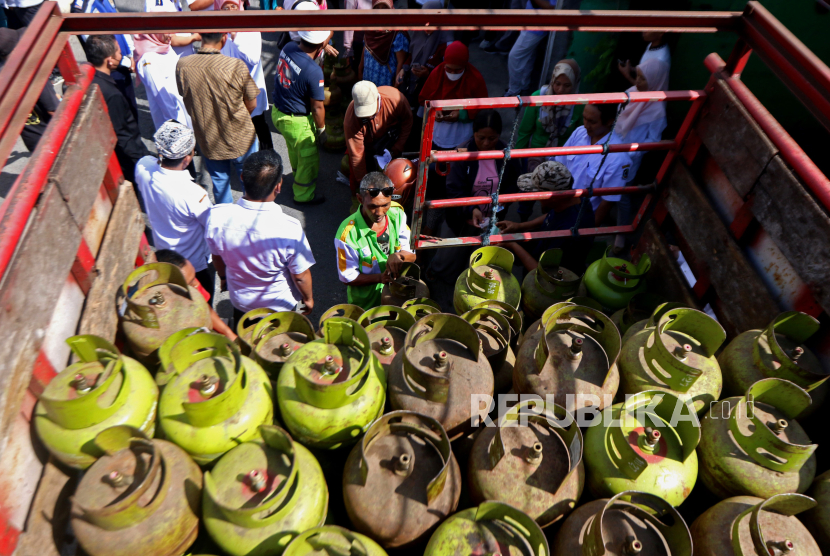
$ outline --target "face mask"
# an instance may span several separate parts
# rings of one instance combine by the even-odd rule
[[[457,81],[463,76],[464,72],[464,71],[461,72],[456,74],[452,74],[448,72],[444,71],[447,77],[450,81]]]

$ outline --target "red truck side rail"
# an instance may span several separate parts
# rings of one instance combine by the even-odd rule
[[[830,69],[757,2],[749,2],[744,12],[661,12],[481,10],[459,11],[431,10],[288,12],[109,14],[61,14],[55,2],[46,1],[0,72],[0,161],[4,165],[49,75],[57,63],[69,87],[42,140],[0,207],[0,385],[0,539],[0,555],[45,553],[52,534],[46,508],[58,495],[55,468],[44,461],[30,435],[32,414],[37,397],[67,359],[62,340],[75,333],[115,334],[116,325],[110,286],[151,255],[131,185],[124,181],[113,152],[114,135],[89,66],[78,66],[67,41],[72,34],[319,29],[346,30],[400,29],[589,31],[593,32],[654,30],[689,33],[734,32],[738,43],[725,62],[715,53],[704,61],[712,76],[704,90],[633,93],[630,101],[686,101],[692,104],[675,138],[650,144],[614,145],[611,152],[667,150],[655,187],[596,190],[595,195],[648,192],[632,225],[579,230],[584,234],[645,232],[636,250],[657,260],[655,281],[669,285],[670,297],[696,307],[710,303],[729,334],[765,325],[779,309],[801,310],[813,315],[830,313],[830,181],[739,79],[750,55],[755,52],[829,131],[830,127]],[[430,139],[437,110],[469,106],[503,108],[519,106],[517,97],[432,102],[426,107],[413,226],[418,248],[474,244],[481,238],[452,238],[436,242],[418,236],[425,209],[487,203],[486,197],[425,202],[427,163],[503,157],[502,151],[471,153],[432,152]],[[766,154],[745,185],[725,161],[732,155],[719,147],[716,118],[705,115],[726,103]],[[522,105],[625,103],[625,93],[522,98]],[[683,281],[666,246],[670,231],[697,279],[691,288]],[[596,147],[513,150],[512,157],[601,152]],[[585,195],[580,191],[502,195],[501,202]],[[566,231],[489,237],[494,242],[570,234]],[[816,344],[821,357],[830,362],[830,335],[825,329]],[[800,210],[804,225],[775,213]],[[75,195],[77,183],[90,183],[85,195]],[[105,323],[91,329],[90,321],[105,313]],[[786,190],[776,204],[769,192]],[[75,154],[77,167],[70,167],[68,154]],[[822,265],[808,264],[817,257]]]

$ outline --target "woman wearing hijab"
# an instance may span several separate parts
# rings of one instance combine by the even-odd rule
[[[409,40],[406,33],[392,30],[384,31],[366,31],[364,37],[364,48],[362,61],[358,71],[359,79],[369,81],[378,86],[398,86],[403,80],[403,66],[408,57],[409,49]],[[372,9],[393,9],[393,0],[372,0]]]
[[[250,113],[260,145],[260,149],[273,149],[273,144],[270,129],[265,118],[265,112],[268,108],[268,99],[266,90],[262,60],[262,40],[261,33],[257,31],[230,33],[221,52],[224,56],[241,59],[246,65],[259,90],[256,108]],[[244,11],[242,0],[214,0],[214,11]]]
[[[444,59],[431,73],[419,95],[419,104],[422,108],[426,101],[475,98],[486,98],[488,95],[486,82],[481,74],[469,61],[469,53],[467,47],[458,40],[446,47]],[[457,110],[447,113],[438,113],[433,135],[433,142],[437,149],[453,149],[468,142],[473,137],[473,121],[478,111],[472,110]]]
[[[171,46],[172,35],[166,34],[140,34],[134,36],[135,71],[139,82],[144,84],[150,112],[155,130],[168,120],[175,120],[192,129],[192,125],[183,100],[178,91],[175,74],[179,56]]]
[[[403,67],[406,87],[403,88],[406,96],[412,106],[418,106],[418,96],[432,70],[443,61],[449,34],[432,29],[424,31],[413,31],[409,32],[411,61]],[[423,4],[422,9],[443,9],[443,2],[439,0],[429,0]]]
[[[525,109],[518,132],[516,143],[516,148],[532,148],[555,147],[559,145],[572,122],[573,105],[536,107],[530,106]],[[531,95],[540,96],[574,94],[579,93],[580,69],[576,61],[571,59],[566,59],[558,62],[554,68],[550,83]],[[528,160],[527,172],[532,173],[535,168],[544,161],[545,157],[533,157]]]

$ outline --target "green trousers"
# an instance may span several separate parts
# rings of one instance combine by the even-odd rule
[[[285,139],[294,177],[293,188],[293,196],[295,201],[308,201],[314,198],[316,183],[319,171],[319,157],[315,134],[316,128],[311,115],[305,116],[295,116],[283,113],[272,106],[272,120],[276,128]]]

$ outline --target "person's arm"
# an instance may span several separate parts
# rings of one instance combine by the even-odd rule
[[[343,55],[346,59],[354,56],[353,46],[354,34],[354,30],[345,30],[343,36],[343,43],[344,51]],[[345,0],[344,7],[345,10],[357,9],[356,0]]]
[[[347,154],[349,158],[350,174],[350,186],[353,191],[357,191],[360,182],[367,173],[367,163],[365,157],[364,135],[363,130],[353,111],[353,104],[348,107],[344,124],[346,137]]]
[[[243,101],[250,115],[257,106],[257,99],[260,91],[243,60],[238,60],[237,70],[241,79],[242,85]]]
[[[499,245],[502,247],[512,251],[515,257],[521,265],[525,268],[528,273],[536,269],[538,265],[538,261],[525,249],[517,243],[513,242],[510,242]]]
[[[323,100],[311,100],[311,113],[318,131],[325,128],[325,108]]]
[[[395,226],[399,228],[397,234],[398,246],[398,250],[391,254],[387,260],[386,270],[395,278],[400,274],[404,263],[411,262],[415,262],[416,258],[415,254],[411,252],[411,231],[406,222],[406,218],[405,214],[399,214],[398,224]]]
[[[523,233],[533,231],[541,227],[547,215],[544,214],[534,219],[524,222],[502,221],[497,222],[496,224],[502,234],[506,234]]]
[[[392,85],[395,87],[398,87],[403,84],[404,70],[404,65],[406,64],[409,57],[409,53],[404,50],[400,50],[395,52],[396,62],[396,77]]]
[[[331,31],[329,37],[326,41],[326,45],[324,48],[324,52],[330,56],[336,57],[339,55],[339,51],[331,44],[328,43],[333,39],[334,31]]]
[[[211,320],[211,327],[213,331],[226,337],[233,341],[237,340],[237,335],[221,318],[211,306],[210,310]]]
[[[357,287],[382,283],[388,283],[391,277],[389,272],[379,273],[362,273],[360,269],[360,258],[355,248],[339,238],[341,237],[336,237],[334,241],[337,255],[337,262],[338,276],[341,282],[351,287]]]
[[[603,199],[595,212],[595,220],[596,226],[601,226],[604,221],[608,216],[611,209],[614,203]]]
[[[314,303],[312,288],[312,282],[311,269],[309,268],[299,274],[291,274],[292,277],[302,297],[302,302],[304,307],[302,313],[306,315],[310,314],[313,311]]]
[[[637,84],[636,83],[636,74],[635,67],[631,63],[629,59],[624,62],[618,62],[618,69],[623,76],[633,85]]]
[[[207,9],[210,6],[214,4],[213,0],[196,0],[189,4],[189,9],[192,11],[199,11]]]
[[[401,93],[394,112],[395,119],[401,124],[401,132],[399,138],[392,148],[392,153],[393,157],[399,157],[404,149],[413,127],[413,117],[412,110],[405,96]]]
[[[193,42],[200,41],[201,37],[199,33],[192,33],[184,37],[178,34],[172,35],[171,40],[171,46],[178,47],[190,46]]]

